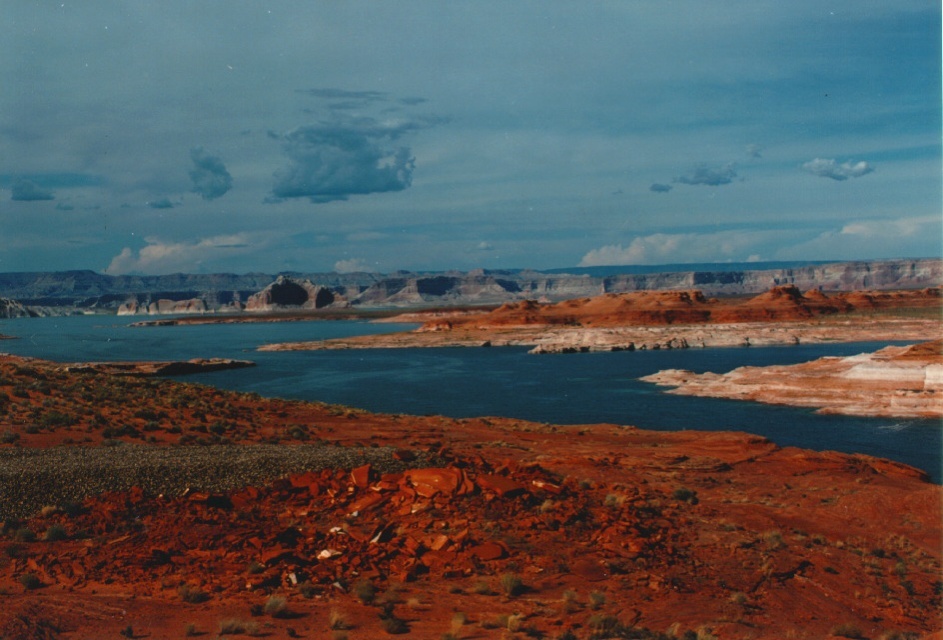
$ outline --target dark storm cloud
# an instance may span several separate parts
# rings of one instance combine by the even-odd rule
[[[23,179],[19,179],[13,182],[11,189],[11,200],[18,201],[46,201],[55,199],[53,193],[41,187],[29,180]]]
[[[192,191],[201,195],[204,200],[212,200],[221,196],[228,192],[232,186],[232,177],[219,157],[211,155],[201,147],[191,150],[191,158],[195,166],[188,174],[193,183]]]
[[[666,193],[672,190],[672,186],[668,184],[657,183],[653,183],[649,188],[650,191],[658,193]]]
[[[705,165],[699,165],[688,175],[678,177],[674,181],[681,184],[717,186],[731,183],[738,176],[732,163],[719,168],[712,168]]]
[[[801,165],[801,169],[816,176],[828,178],[838,181],[843,181],[849,178],[857,178],[873,172],[874,168],[868,163],[864,161],[860,161],[856,163],[848,162],[839,164],[835,159],[826,159],[817,158]]]
[[[382,123],[372,118],[362,117],[300,127],[282,136],[289,165],[275,173],[275,180],[269,202],[292,198],[306,197],[316,204],[346,199],[352,195],[400,191],[410,187],[414,165],[414,159],[408,146],[392,147],[390,143],[409,133],[430,127],[443,121],[437,118],[420,118]]]
[[[306,197],[317,203],[344,200],[353,195],[404,190],[410,186],[414,164],[408,147],[403,146],[393,150],[387,150],[382,145],[384,138],[395,139],[391,132],[346,126],[325,125],[299,127],[284,136],[285,150],[290,162],[289,166],[276,173],[272,194],[279,199]]]
[[[175,204],[165,197],[158,200],[148,202],[147,206],[154,209],[169,209],[174,208]]]

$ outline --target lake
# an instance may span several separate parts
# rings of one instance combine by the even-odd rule
[[[453,348],[278,352],[256,352],[256,347],[266,343],[319,339],[406,330],[415,326],[349,321],[326,321],[133,328],[128,325],[140,318],[108,316],[0,320],[0,332],[20,339],[0,342],[0,351],[60,361],[171,360],[205,357],[241,358],[256,361],[258,367],[187,376],[185,380],[269,396],[344,404],[378,412],[416,414],[439,414],[454,417],[501,416],[560,424],[617,423],[658,430],[733,430],[761,434],[781,445],[862,453],[889,458],[926,470],[937,483],[941,477],[941,425],[939,420],[902,420],[818,415],[807,409],[719,399],[674,396],[637,378],[668,368],[723,372],[742,366],[799,363],[825,356],[846,356],[882,348],[886,342],[713,349],[668,350],[535,356],[523,348]]]

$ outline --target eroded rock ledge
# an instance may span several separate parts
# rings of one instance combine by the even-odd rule
[[[104,362],[76,363],[63,365],[63,370],[69,373],[95,373],[143,377],[156,376],[174,376],[208,372],[213,371],[251,367],[255,366],[254,362],[246,360],[212,358],[208,359],[192,359],[185,361],[152,361],[130,362]]]
[[[742,367],[724,374],[710,373],[697,374],[686,370],[666,370],[644,377],[643,381],[674,387],[668,393],[745,400],[817,408],[818,412],[850,415],[910,418],[943,418],[943,342],[937,341],[906,347],[888,347],[875,352],[846,357],[826,357],[811,362],[788,366]]]

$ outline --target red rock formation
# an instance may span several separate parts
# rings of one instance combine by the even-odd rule
[[[804,320],[815,317],[849,312],[853,310],[907,306],[928,307],[940,304],[940,288],[901,292],[858,292],[830,297],[817,290],[804,295],[793,285],[782,285],[748,300],[730,299],[726,300],[708,299],[699,291],[665,291],[612,294],[548,304],[527,301],[505,304],[489,313],[481,315],[458,315],[436,319],[423,327],[423,331],[452,329],[546,325],[568,325],[590,327],[614,327],[632,325],[660,325],[718,323],[735,323]]]

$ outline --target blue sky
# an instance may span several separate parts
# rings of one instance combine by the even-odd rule
[[[941,163],[940,4],[932,1],[530,2],[39,2],[12,0],[0,12],[0,271],[90,269],[119,273],[433,270],[736,261],[864,259],[941,255]]]

